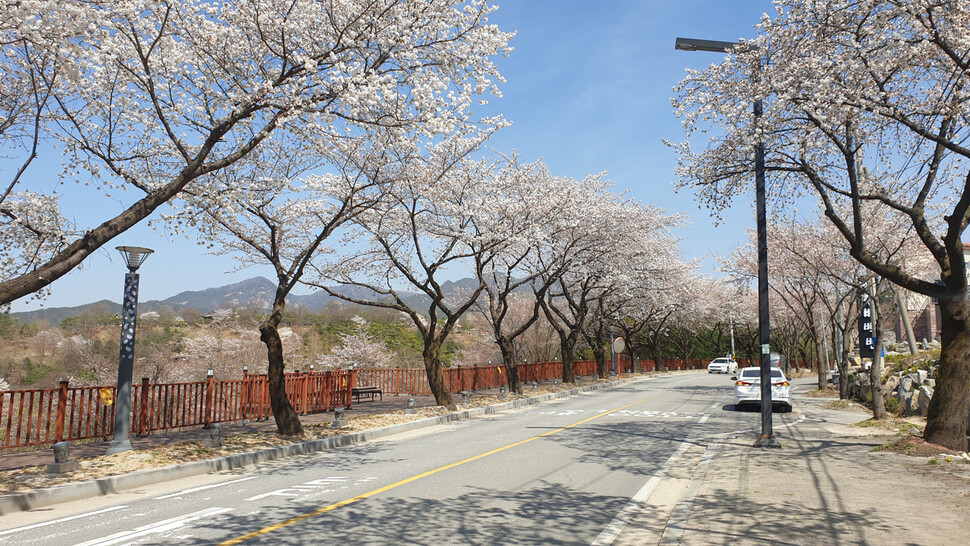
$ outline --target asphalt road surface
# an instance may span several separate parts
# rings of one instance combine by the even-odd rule
[[[0,543],[23,544],[340,544],[612,544],[675,541],[690,508],[692,476],[708,463],[721,438],[761,427],[758,411],[734,412],[730,376],[693,373],[650,377],[542,404],[397,435],[368,443],[227,472],[159,484],[132,491],[0,517]],[[776,428],[798,415],[774,413]],[[649,497],[651,513],[644,519],[644,500]],[[630,529],[635,514],[637,529]]]

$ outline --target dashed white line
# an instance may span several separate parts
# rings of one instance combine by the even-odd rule
[[[120,505],[109,508],[62,518],[39,523],[3,531],[0,531],[0,536],[6,535],[29,530],[74,520],[101,514],[126,508],[126,505]]]
[[[198,519],[206,518],[233,511],[231,508],[212,507],[192,514],[180,516],[138,527],[131,531],[125,531],[83,543],[76,546],[108,546],[121,543],[129,543],[134,539],[176,529]]]
[[[248,477],[221,483],[187,489],[174,493],[153,498],[155,500],[161,500],[176,497],[195,492],[237,483],[258,478],[255,476]]]

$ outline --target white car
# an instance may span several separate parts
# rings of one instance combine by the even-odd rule
[[[735,379],[735,409],[747,405],[761,405],[761,372],[760,367],[746,367],[741,369],[739,374]],[[779,367],[771,367],[771,399],[773,407],[778,407],[783,412],[790,412],[792,408],[790,384]]]
[[[719,357],[714,359],[708,364],[707,369],[708,373],[735,373],[738,369],[738,364],[732,359],[728,357]]]

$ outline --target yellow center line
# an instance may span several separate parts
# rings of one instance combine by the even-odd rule
[[[427,471],[399,481],[361,494],[275,524],[220,543],[220,545],[233,545],[257,537],[310,518],[365,499],[434,474],[483,458],[574,427],[601,417],[643,402],[660,395],[666,391],[661,391],[641,400],[607,411],[559,428],[458,461]]]

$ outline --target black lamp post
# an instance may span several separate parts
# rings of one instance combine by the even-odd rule
[[[133,449],[129,439],[131,389],[134,348],[139,276],[136,272],[138,268],[154,250],[138,247],[121,246],[116,247],[121,253],[129,270],[125,277],[119,361],[117,385],[115,399],[114,423],[112,440],[106,452],[107,456]]]
[[[771,374],[769,335],[770,337],[768,297],[767,242],[766,224],[765,155],[763,142],[759,140],[755,149],[756,206],[758,270],[759,328],[761,392],[761,434],[754,444],[755,447],[780,447],[773,434],[772,424]],[[680,38],[676,38],[675,49],[686,51],[703,51],[729,53],[735,50],[740,44],[733,42]],[[763,106],[761,98],[755,98],[753,105],[753,111],[756,121],[762,114]]]

